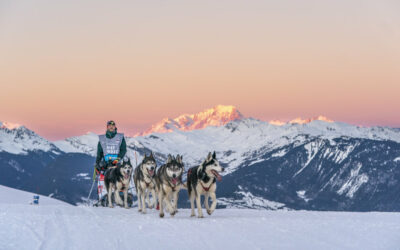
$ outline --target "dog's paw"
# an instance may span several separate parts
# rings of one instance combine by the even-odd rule
[[[195,214],[191,214],[191,217],[195,217],[196,215]]]
[[[139,214],[141,211],[142,213],[142,209],[138,209]]]
[[[146,214],[147,213],[145,209],[144,211],[143,209],[142,214]]]
[[[199,215],[198,218],[204,218],[204,216],[203,215]]]
[[[164,217],[164,213],[160,213],[159,215],[161,219],[162,218]]]
[[[125,209],[129,209],[129,206],[125,205],[124,207]]]
[[[208,209],[207,211],[208,215],[210,215],[214,212],[212,210]]]
[[[153,205],[149,205],[148,207],[149,209],[153,209]]]
[[[112,205],[107,206],[110,208],[111,208],[115,207]]]

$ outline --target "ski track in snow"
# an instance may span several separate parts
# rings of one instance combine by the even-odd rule
[[[36,206],[19,204],[0,204],[0,249],[97,249],[256,249],[398,249],[400,242],[400,213],[378,213],[320,212],[298,211],[267,211],[240,209],[219,209],[211,216],[206,215],[203,219],[189,217],[191,210],[183,209],[173,218],[167,214],[165,218],[160,219],[156,210],[148,210],[148,214],[144,215],[138,213],[136,209],[80,207],[61,205]]]

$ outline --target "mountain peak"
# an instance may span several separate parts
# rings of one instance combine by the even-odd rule
[[[23,127],[22,125],[16,123],[4,122],[0,122],[0,128],[7,129],[11,130],[16,129]]]
[[[311,118],[308,118],[304,119],[300,117],[294,119],[288,122],[286,122],[278,120],[273,120],[269,121],[269,123],[274,125],[281,126],[287,124],[306,124],[310,123],[314,121],[321,121],[330,123],[335,122],[325,116],[319,115],[319,116]]]
[[[177,117],[173,119],[169,118],[164,118],[159,122],[155,124],[149,129],[143,132],[136,135],[137,136],[142,136],[147,135],[153,133],[162,133],[171,132],[175,130],[190,131],[190,130],[201,129],[205,128],[209,126],[222,126],[229,122],[234,120],[243,119],[244,117],[238,110],[235,106],[229,105],[218,105],[212,108],[207,109],[195,114],[184,114]]]

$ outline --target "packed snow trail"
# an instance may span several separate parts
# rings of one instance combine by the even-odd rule
[[[201,219],[189,217],[191,210],[183,209],[172,219],[168,214],[161,220],[155,210],[148,210],[148,214],[143,215],[138,213],[136,209],[80,207],[65,205],[55,205],[39,206],[19,204],[0,204],[0,249],[97,249],[247,249],[399,249],[400,243],[400,213],[359,213],[335,212],[279,211],[220,209],[216,210],[214,214]]]

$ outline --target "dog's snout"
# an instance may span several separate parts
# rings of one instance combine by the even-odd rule
[[[176,178],[176,174],[173,174],[173,178]]]
[[[154,167],[151,167],[151,170],[154,170]]]

